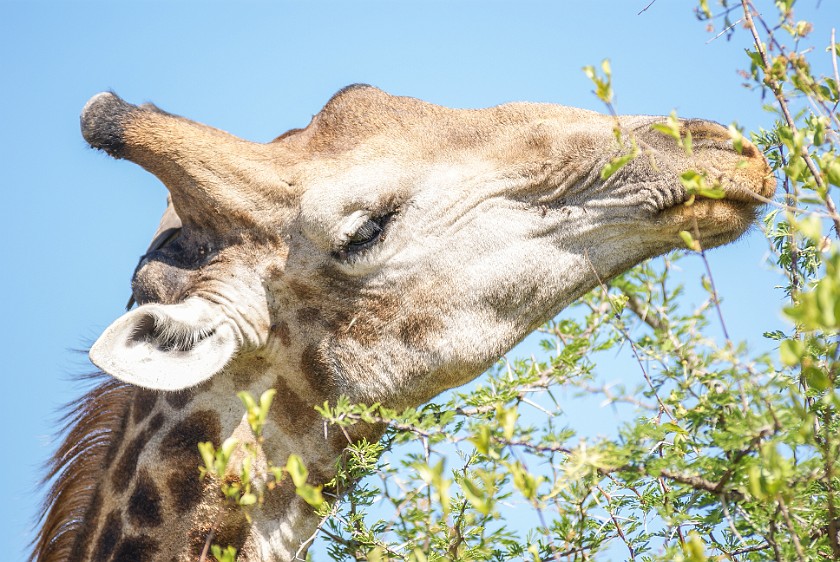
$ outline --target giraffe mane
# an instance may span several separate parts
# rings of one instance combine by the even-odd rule
[[[103,373],[99,372],[81,376],[81,380],[96,382],[95,386],[79,400],[68,403],[62,409],[64,413],[61,419],[65,428],[57,435],[63,437],[61,444],[46,464],[47,473],[41,484],[51,486],[42,505],[38,519],[39,531],[32,543],[33,551],[29,559],[32,562],[54,562],[70,560],[76,540],[84,525],[84,520],[99,482],[113,443],[118,440],[124,428],[133,388]]]

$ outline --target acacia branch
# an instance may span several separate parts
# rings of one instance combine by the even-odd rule
[[[650,304],[642,302],[639,298],[622,287],[618,287],[622,294],[628,299],[625,306],[631,310],[640,320],[655,330],[659,331],[667,329],[667,320],[662,317]]]
[[[798,128],[790,111],[781,86],[777,80],[773,77],[770,71],[772,66],[753,19],[752,14],[753,7],[750,0],[741,0],[746,25],[751,32],[757,50],[762,60],[764,75],[763,83],[770,89],[776,100],[787,125],[794,135],[798,132]],[[803,158],[817,185],[825,194],[825,204],[833,219],[835,234],[840,238],[840,218],[837,214],[837,209],[828,191],[819,169],[804,145],[800,151],[799,156]]]

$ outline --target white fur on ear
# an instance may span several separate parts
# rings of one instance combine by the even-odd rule
[[[194,386],[208,379],[224,368],[240,346],[231,320],[218,306],[199,298],[190,298],[179,304],[146,304],[126,313],[107,328],[91,348],[89,354],[91,361],[105,372],[125,382],[146,388],[162,390],[179,390]]]

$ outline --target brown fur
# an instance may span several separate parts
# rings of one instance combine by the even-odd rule
[[[91,502],[92,490],[97,490],[102,474],[102,467],[109,456],[109,451],[120,442],[123,424],[136,389],[100,373],[87,377],[100,383],[75,404],[68,404],[68,412],[64,419],[66,423],[65,438],[54,455],[48,462],[48,473],[43,482],[53,481],[42,508],[40,530],[34,542],[34,551],[30,559],[42,562],[54,562],[71,560],[76,542],[83,539],[94,530],[84,527],[87,513],[102,502]]]
[[[243,560],[288,559],[318,524],[313,512],[288,506],[303,501],[288,493],[258,509],[252,524],[225,502],[213,479],[199,480],[197,442],[252,437],[226,401],[230,387],[252,391],[276,379],[277,398],[266,427],[266,456],[302,452],[313,483],[329,482],[345,446],[360,439],[377,440],[384,428],[330,429],[325,437],[312,406],[345,394],[353,400],[399,407],[418,404],[475,376],[534,327],[595,284],[589,265],[596,263],[603,279],[679,244],[678,231],[693,225],[706,247],[734,240],[753,220],[754,192],[769,197],[775,185],[759,152],[747,147],[748,161],[732,151],[724,128],[702,121],[684,122],[696,141],[697,157],[691,157],[649,128],[653,118],[635,116],[623,121],[662,157],[657,171],[647,159],[636,159],[608,182],[595,181],[599,167],[616,153],[612,118],[560,106],[515,104],[482,110],[453,110],[355,85],[336,94],[306,129],[291,131],[268,145],[250,143],[216,130],[105,94],[94,97],[82,113],[82,130],[90,145],[142,165],[165,183],[180,217],[178,240],[163,243],[136,271],[132,285],[142,307],[118,320],[92,348],[91,359],[106,371],[140,386],[181,392],[166,395],[132,390],[111,380],[96,387],[69,415],[68,436],[51,463],[52,485],[33,558],[44,562],[87,559],[197,559],[212,532],[218,544],[236,546]],[[215,338],[216,367],[173,342],[169,332],[149,323],[150,311],[167,316],[168,303],[185,303],[195,314],[195,342]],[[725,183],[727,201],[696,201],[687,217],[678,173],[698,165]],[[350,243],[350,211],[383,227],[367,252]],[[128,350],[145,344],[159,363],[139,361]],[[294,537],[270,529],[275,523],[288,524]],[[182,334],[181,323],[172,321],[172,333]],[[202,326],[223,326],[204,334]]]

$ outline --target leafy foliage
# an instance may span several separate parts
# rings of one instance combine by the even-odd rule
[[[681,233],[687,247],[698,254],[707,271],[700,281],[707,298],[697,309],[687,310],[683,288],[673,282],[673,265],[684,257],[680,252],[639,266],[587,295],[569,311],[542,327],[542,356],[520,361],[503,360],[468,392],[451,393],[446,401],[396,413],[378,405],[326,404],[319,411],[330,424],[383,423],[388,429],[382,442],[351,445],[340,468],[336,487],[350,491],[340,498],[324,494],[322,531],[329,537],[329,553],[335,560],[586,560],[608,555],[648,561],[765,560],[840,560],[838,498],[840,323],[840,220],[832,196],[840,185],[840,129],[837,63],[840,50],[833,37],[827,45],[832,75],[814,75],[811,64],[810,23],[795,20],[794,0],[765,2],[761,17],[750,0],[700,0],[694,12],[713,32],[750,34],[754,44],[743,62],[746,85],[774,101],[766,106],[772,125],[748,135],[768,158],[781,184],[781,201],[771,203],[763,223],[774,265],[785,280],[777,304],[790,321],[791,329],[764,334],[778,346],[778,354],[756,356],[728,336],[713,278],[702,247],[690,232]],[[581,435],[587,420],[571,419],[557,396],[570,392],[622,409],[628,420],[607,438]],[[619,349],[630,357],[632,387],[600,385],[595,374],[596,360]],[[605,179],[645,150],[616,123],[616,141],[627,151],[601,170]],[[584,69],[613,116],[611,67],[607,61]],[[698,172],[687,172],[681,180],[688,191],[703,197],[723,197],[723,192]],[[656,129],[690,153],[692,146],[674,115]],[[744,148],[745,135],[735,123],[729,131],[736,150]],[[284,468],[298,485],[302,467]],[[218,460],[207,455],[207,471]]]

